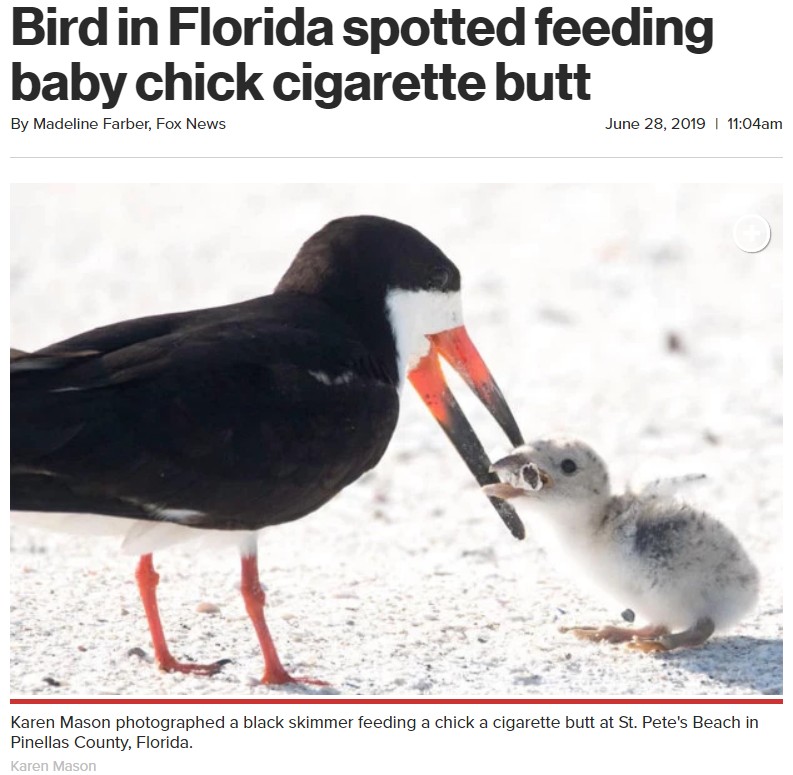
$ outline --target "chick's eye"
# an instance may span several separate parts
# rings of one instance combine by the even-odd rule
[[[574,460],[568,458],[563,460],[560,465],[562,472],[567,475],[571,475],[575,473],[578,467]]]

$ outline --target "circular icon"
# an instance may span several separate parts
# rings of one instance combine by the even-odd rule
[[[736,244],[742,251],[749,253],[757,253],[766,248],[771,238],[771,228],[768,222],[762,217],[758,215],[745,215],[737,220],[733,229],[733,237]]]

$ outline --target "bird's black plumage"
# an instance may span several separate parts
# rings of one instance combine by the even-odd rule
[[[398,392],[387,366],[363,345],[353,328],[315,297],[286,292],[221,308],[134,320],[89,332],[15,361],[12,376],[12,509],[96,512],[140,518],[167,519],[168,510],[199,512],[178,522],[192,526],[250,530],[295,519],[313,511],[378,462],[389,441],[398,417]],[[332,391],[313,372],[334,381]]]
[[[90,331],[31,353],[11,352],[11,506],[16,511],[85,512],[177,523],[188,527],[252,531],[298,518],[312,512],[378,462],[391,438],[399,412],[398,384],[404,374],[389,303],[392,292],[431,292],[434,298],[454,297],[461,288],[459,271],[437,246],[411,227],[379,217],[361,216],[333,220],[304,243],[272,295],[229,306],[129,320]],[[479,481],[488,478],[486,454],[448,392],[440,399],[448,405],[441,422]],[[520,441],[520,432],[490,374],[476,390],[510,437]],[[507,504],[493,502],[515,536],[524,535],[519,521]],[[480,356],[468,352],[455,368],[468,369],[467,359]]]
[[[381,460],[399,418],[399,384],[407,375],[480,483],[490,478],[488,457],[446,385],[437,359],[440,353],[460,372],[513,442],[522,442],[519,429],[495,381],[465,332],[459,308],[460,273],[443,253],[416,230],[387,219],[365,216],[335,220],[311,237],[303,246],[272,295],[222,307],[129,320],[84,333],[33,353],[11,352],[11,507],[23,511],[63,512],[79,522],[81,512],[143,520],[145,534],[160,521],[188,528],[241,531],[241,593],[261,646],[265,664],[263,683],[285,683],[293,680],[281,664],[264,619],[264,601],[251,532],[311,513]],[[150,536],[134,545],[141,553],[136,576],[158,666],[165,670],[212,675],[221,665],[180,662],[169,652],[155,599],[158,580],[150,552],[161,545]],[[515,536],[523,536],[522,524],[507,504],[493,503]]]
[[[335,220],[305,243],[273,295],[223,307],[135,319],[90,331],[28,355],[17,354],[12,364],[12,509],[98,513],[168,521],[176,511],[181,525],[251,530],[292,520],[312,512],[379,461],[393,433],[399,409],[395,344],[383,307],[387,287],[459,289],[459,273],[443,253],[414,229],[381,218],[361,217]]]

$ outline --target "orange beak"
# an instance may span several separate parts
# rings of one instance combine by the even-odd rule
[[[516,422],[500,390],[463,326],[428,336],[431,344],[430,350],[408,374],[409,379],[481,486],[497,482],[497,477],[490,472],[490,462],[480,442],[447,385],[438,360],[439,353],[457,371],[503,429],[513,446],[523,445],[523,439]],[[522,522],[511,506],[504,500],[490,498],[491,502],[513,535],[523,540],[525,532]]]

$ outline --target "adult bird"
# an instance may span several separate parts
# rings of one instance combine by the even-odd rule
[[[264,684],[283,684],[293,680],[281,663],[267,628],[257,560],[257,532],[262,528],[295,520],[314,511],[380,461],[397,423],[401,386],[406,378],[414,385],[481,485],[493,481],[488,458],[445,383],[438,360],[442,355],[480,398],[515,446],[523,443],[520,432],[502,394],[463,328],[459,271],[440,249],[412,227],[379,217],[361,216],[335,219],[307,240],[271,295],[227,306],[130,320],[99,328],[31,353],[11,352],[11,509],[55,514],[29,516],[34,523],[100,532],[123,521],[125,550],[141,555],[135,574],[160,669],[211,675],[222,665],[179,662],[168,650],[158,611],[153,551],[205,531],[236,537],[241,551],[241,592],[264,654]],[[522,524],[508,503],[491,500],[516,537],[523,537]]]

